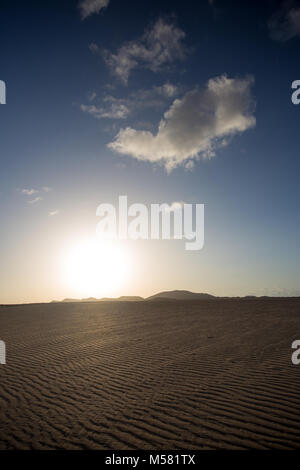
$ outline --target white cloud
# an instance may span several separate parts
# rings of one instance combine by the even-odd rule
[[[185,166],[184,164],[186,170],[192,170],[194,167],[194,161],[192,160],[188,160],[185,164]]]
[[[97,93],[95,92],[91,92],[90,94],[89,92],[88,99],[90,102],[94,101],[97,96]]]
[[[168,82],[166,83],[160,87],[156,87],[157,91],[164,96],[168,97],[169,98],[176,96],[177,92],[178,92],[178,88],[174,85]]]
[[[108,119],[125,119],[131,114],[141,109],[150,108],[160,108],[166,105],[169,100],[178,94],[178,87],[168,82],[160,86],[156,86],[148,90],[142,89],[136,91],[128,96],[128,98],[120,98],[110,95],[103,96],[102,105],[92,104],[87,105],[83,103],[80,107],[82,111],[90,114],[97,119],[107,118]],[[94,101],[97,95],[95,93]]]
[[[39,202],[43,200],[43,198],[39,196],[37,196],[37,197],[33,199],[28,201],[28,203],[33,205],[38,203]]]
[[[31,196],[35,194],[39,193],[43,191],[45,192],[49,192],[53,189],[47,186],[45,186],[41,189],[39,190],[31,188],[32,189],[22,189],[20,190],[22,194],[29,196]]]
[[[159,71],[164,66],[171,63],[177,59],[183,59],[185,55],[185,48],[182,41],[185,37],[185,33],[179,28],[173,24],[167,22],[159,18],[152,28],[146,31],[140,39],[128,42],[121,46],[115,54],[105,50],[105,58],[106,62],[112,71],[123,83],[127,84],[131,71],[138,67],[143,67],[151,70],[155,72]],[[95,53],[99,50],[93,45],[89,45]]]
[[[34,189],[22,189],[21,192],[23,194],[30,196],[34,194],[38,193],[38,191]]]
[[[59,210],[54,210],[49,212],[49,216],[54,217],[52,216],[56,216],[59,212]]]
[[[110,0],[83,0],[79,3],[78,7],[79,7],[82,19],[84,19],[91,15],[95,13],[97,14],[104,8],[108,6]]]
[[[182,99],[176,99],[160,121],[156,135],[146,130],[139,131],[129,127],[120,130],[114,141],[108,144],[109,148],[121,154],[127,154],[137,159],[146,161],[163,163],[168,170],[182,164],[190,168],[192,164],[191,160],[200,157],[213,157],[218,147],[228,145],[228,138],[255,126],[254,107],[254,101],[251,95],[251,87],[254,81],[252,77],[233,79],[224,75],[209,80],[204,89],[197,89],[187,92]]]
[[[98,45],[94,43],[90,43],[88,47],[89,49],[92,53],[97,54],[100,52],[100,49]]]
[[[280,9],[277,10],[271,17],[268,23],[271,38],[276,41],[283,42],[298,36],[300,37],[300,7],[294,0],[290,1],[288,0],[283,3]]]
[[[113,119],[123,119],[127,117],[130,111],[126,105],[122,101],[124,100],[119,100],[113,97],[110,97],[110,102],[109,106],[105,107],[99,107],[95,105],[81,105],[81,110],[90,114],[94,117],[98,119],[104,118]]]
[[[160,86],[155,86],[150,89],[141,89],[136,91],[130,95],[130,99],[138,103],[142,106],[151,107],[157,107],[157,105],[161,105],[165,103],[166,99],[172,98],[177,95],[179,91],[178,87],[168,82]]]
[[[17,191],[19,191],[24,195],[28,197],[36,195],[37,196],[32,199],[27,199],[27,203],[31,205],[35,205],[43,200],[44,198],[37,194],[41,194],[42,192],[47,193],[51,192],[52,190],[53,189],[47,186],[45,186],[38,190],[36,189],[22,189]]]

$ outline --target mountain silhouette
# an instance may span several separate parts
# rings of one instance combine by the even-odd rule
[[[212,299],[216,298],[212,295],[205,293],[194,293],[189,291],[183,290],[176,290],[172,291],[167,291],[161,292],[147,298],[146,300],[200,300],[204,300]]]

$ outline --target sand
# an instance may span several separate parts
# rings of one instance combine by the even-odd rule
[[[67,304],[44,304],[21,306],[0,307],[0,339],[7,343],[7,365],[0,365],[0,449],[169,449],[283,449],[300,448],[300,367],[291,363],[291,344],[294,339],[300,339],[300,299],[252,300],[221,300],[203,301],[114,302]]]

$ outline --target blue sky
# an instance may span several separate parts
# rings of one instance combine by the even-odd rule
[[[128,242],[124,249],[133,261],[130,272],[121,286],[104,291],[99,287],[98,295],[150,295],[156,291],[181,288],[221,295],[300,295],[299,248],[299,135],[300,107],[291,103],[291,83],[300,78],[299,50],[300,40],[300,2],[254,1],[147,1],[143,2],[114,0],[93,2],[72,0],[63,2],[2,2],[0,23],[0,77],[7,85],[7,105],[0,105],[1,166],[0,303],[40,301],[82,295],[63,279],[64,252],[73,241],[95,234],[96,208],[102,202],[116,203],[119,195],[127,194],[130,202],[155,203],[180,201],[205,204],[205,247],[197,253],[187,253],[179,241],[150,241]]]

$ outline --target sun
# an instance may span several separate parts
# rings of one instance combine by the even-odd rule
[[[117,241],[101,240],[90,238],[86,238],[71,244],[66,250],[63,256],[63,276],[69,290],[75,295],[81,297],[117,296],[119,291],[128,281],[131,266],[129,254]]]

